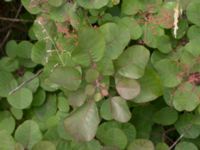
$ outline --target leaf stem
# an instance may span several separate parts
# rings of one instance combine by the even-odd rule
[[[9,96],[10,95],[14,93],[20,89],[25,85],[30,82],[37,77],[43,72],[43,69],[42,69],[37,72],[37,73],[27,80],[23,82],[18,86],[14,89],[9,92]]]

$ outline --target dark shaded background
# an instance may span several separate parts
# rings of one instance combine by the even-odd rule
[[[5,46],[8,40],[15,40],[18,42],[22,40],[28,39],[27,34],[28,34],[28,30],[30,26],[30,23],[25,22],[21,21],[15,21],[14,19],[30,18],[31,16],[31,15],[27,13],[27,12],[22,6],[20,0],[13,0],[10,2],[5,2],[4,0],[0,0],[0,57],[4,56],[5,54]]]

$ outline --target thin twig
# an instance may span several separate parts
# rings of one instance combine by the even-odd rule
[[[17,87],[9,92],[9,96],[10,95],[14,93],[24,86],[25,85],[30,82],[37,77],[43,72],[43,69],[42,69],[37,72],[37,73],[27,80],[23,82]]]
[[[173,146],[176,146],[179,141],[183,138],[184,134],[181,134],[179,138],[171,145],[169,149],[171,150],[175,147]]]
[[[12,22],[33,22],[33,20],[27,20],[23,19],[11,18],[4,17],[0,17],[0,20]]]
[[[0,49],[2,49],[5,43],[9,37],[12,31],[10,28],[6,35],[2,41],[0,45]],[[17,19],[21,11],[22,7],[22,5],[20,5],[14,18]],[[13,22],[12,21],[12,23],[13,23]],[[12,24],[11,23],[11,25],[12,25]]]

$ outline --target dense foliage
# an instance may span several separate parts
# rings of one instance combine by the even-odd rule
[[[22,4],[31,15],[36,17],[28,32],[30,40],[19,42],[12,40],[7,43],[5,49],[7,55],[0,59],[0,150],[121,150],[196,150],[200,149],[200,28],[200,0],[91,0],[21,0]]]

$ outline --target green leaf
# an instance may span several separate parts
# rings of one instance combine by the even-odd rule
[[[97,128],[100,121],[97,108],[95,103],[93,102],[87,102],[87,103],[80,107],[64,120],[64,126],[66,130],[66,132],[70,133],[74,138],[80,141],[89,141],[93,139],[96,133]]]
[[[63,88],[68,90],[73,91],[77,90],[81,82],[81,74],[77,69],[70,67],[58,67],[56,68],[55,68],[51,74],[50,73],[49,80],[52,82],[58,85]]]
[[[18,90],[17,91],[10,95],[8,95],[7,99],[9,104],[15,108],[18,109],[23,109],[27,108],[31,105],[32,101],[33,98],[32,93],[29,89],[25,88],[22,88]]]
[[[178,119],[178,115],[177,111],[176,111],[173,109],[169,107],[165,107],[161,109],[154,114],[153,119],[155,123],[163,125],[170,125],[174,124],[177,120]]]
[[[143,138],[148,139],[150,138],[151,130],[152,132],[152,127],[154,123],[152,119],[156,109],[155,108],[153,105],[147,104],[147,105],[136,107],[134,108],[132,113],[133,115],[133,120],[131,121],[134,125],[136,128],[137,134],[137,138]]]
[[[185,50],[191,53],[193,56],[198,57],[200,55],[200,51],[199,53],[198,49],[200,46],[200,38],[195,38],[197,39],[193,39],[188,42],[190,43],[187,43],[186,47],[185,45]]]
[[[140,87],[141,87],[140,94],[132,100],[135,102],[138,103],[143,103],[151,101],[156,100],[156,97],[157,98],[163,94],[162,85],[159,75],[151,68],[149,67],[147,67],[145,71],[145,73],[143,77],[139,79]],[[149,88],[150,87],[152,88]]]
[[[66,140],[73,140],[73,139],[69,134],[68,132],[65,132],[64,123],[63,119],[66,117],[66,115],[62,120],[61,118],[57,126],[57,131],[60,138]]]
[[[181,85],[184,90],[179,89],[175,91],[173,98],[173,106],[174,106],[176,110],[181,111],[185,110],[188,111],[193,111],[200,103],[199,99],[198,94],[194,93],[193,90],[193,85],[189,83],[183,83],[183,85]]]
[[[120,122],[128,122],[130,120],[131,116],[131,114],[128,106],[126,102],[123,98],[119,97],[115,96],[117,97],[112,97],[110,101],[111,101],[110,106],[111,104],[111,109],[112,115],[114,119]]]
[[[109,1],[110,0],[100,0],[102,1],[96,0],[91,1],[89,0],[77,0],[77,3],[81,6],[87,9],[99,9],[107,5]]]
[[[150,47],[155,48],[157,47],[157,42],[158,44],[157,40],[158,40],[160,36],[164,35],[164,31],[159,25],[151,23],[147,23],[149,24],[145,24],[143,27],[143,32],[144,32],[143,36],[143,40],[146,45]]]
[[[114,23],[106,23],[101,26],[100,29],[103,34],[105,38],[106,44],[105,52],[105,56],[110,58],[111,59],[117,59],[121,53],[122,53],[124,49],[128,44],[130,40],[130,35],[127,29],[118,25]]]
[[[15,58],[17,55],[17,50],[18,46],[16,42],[17,41],[11,40],[7,42],[5,48],[7,56],[12,57],[10,58]]]
[[[176,122],[175,127],[179,134],[182,135],[184,136],[182,137],[194,139],[198,137],[200,134],[200,126],[195,124],[194,122],[196,118],[195,118],[196,116],[192,114],[186,113],[180,116],[178,121]]]
[[[73,60],[77,63],[82,65],[87,66],[91,63],[93,62],[97,62],[101,60],[101,59],[104,55],[105,47],[105,41],[103,35],[98,29],[88,28],[84,28],[80,30],[78,34],[78,45],[75,50],[74,50],[72,54],[73,58]]]
[[[137,45],[133,46],[132,46],[126,49],[118,59],[116,63],[118,70],[119,74],[123,76],[128,78],[135,79],[141,78],[144,74],[145,68],[147,64],[149,59],[150,53],[145,47]]]
[[[116,78],[116,87],[117,91],[121,97],[127,100],[130,100],[138,96],[141,90],[140,85],[137,81],[133,79],[123,78]]]
[[[123,130],[127,137],[128,141],[128,143],[131,143],[136,137],[136,129],[134,125],[130,123],[125,123],[121,124],[121,129]]]
[[[198,150],[197,146],[194,144],[190,142],[183,142],[185,141],[178,143],[175,148],[175,150]]]
[[[134,15],[140,10],[141,6],[141,4],[139,0],[124,0],[122,1],[122,5],[121,8],[122,6],[121,10],[123,14],[128,15]]]
[[[116,147],[117,150],[117,148],[124,149],[126,147],[127,143],[127,138],[125,134],[120,128],[116,127],[116,125],[113,126],[112,123],[104,123],[99,126],[97,131],[97,135],[96,135],[99,140],[104,144],[108,146],[112,146]]]
[[[157,47],[160,52],[164,53],[168,53],[172,51],[172,47],[170,39],[167,35],[163,35],[159,37],[157,41]]]
[[[154,150],[155,149],[153,144],[150,140],[144,139],[137,139],[135,140],[128,146],[127,150]]]
[[[32,29],[34,33],[34,34],[39,41],[44,40],[49,42],[49,40],[51,44],[48,45],[48,46],[52,44],[53,44],[52,41],[52,37],[56,34],[54,33],[58,30],[56,30],[56,26],[54,22],[53,21],[48,19],[48,18],[50,18],[45,15],[41,15],[37,17],[32,27]]]
[[[33,45],[31,42],[27,41],[23,41],[19,43],[18,46],[17,51],[17,55],[18,57],[27,59],[31,58],[31,53]]]
[[[39,142],[33,146],[32,150],[43,150],[41,149],[46,150],[48,150],[46,149],[51,150],[56,150],[56,146],[52,143],[49,141],[41,141]]]
[[[140,38],[142,35],[142,29],[139,25],[134,18],[128,17],[123,17],[123,18],[118,20],[118,24],[123,27],[128,29],[132,40],[136,40]]]
[[[17,82],[11,73],[6,72],[2,71],[0,71],[0,96],[3,97],[7,97],[10,91],[11,91],[17,87]]]
[[[30,90],[34,93],[36,92],[38,87],[39,87],[39,79],[40,78],[36,77],[35,78],[26,84],[25,85],[24,87]],[[25,82],[30,79],[34,76],[35,76],[35,74],[31,72],[27,72],[29,71],[25,72],[22,78],[18,80],[21,82],[19,83]]]
[[[198,15],[200,12],[200,2],[198,1],[192,1],[188,6],[186,10],[186,13],[188,20],[197,25],[200,26],[200,24],[199,15]]]
[[[155,150],[169,150],[169,146],[165,143],[158,143],[156,146]]]
[[[58,110],[65,112],[68,112],[69,110],[70,109],[68,100],[63,96],[58,96],[57,100],[58,98]]]
[[[12,107],[11,109],[10,107],[10,110],[12,114],[17,120],[21,120],[23,116],[23,111],[21,109],[17,109]]]
[[[15,125],[16,125],[14,118],[13,118],[11,113],[7,111],[1,111],[0,114],[0,129],[2,129],[6,130],[8,134],[12,134],[15,129]]]
[[[113,61],[108,57],[104,57],[98,62],[97,63],[97,69],[102,75],[109,76],[114,74],[114,68]]]
[[[182,78],[177,75],[179,75],[181,71],[181,67],[179,66],[178,65],[175,61],[167,59],[162,59],[162,60],[156,63],[155,66],[155,67],[159,74],[164,86],[167,87],[174,87],[181,83]]]
[[[45,101],[46,97],[46,93],[42,88],[38,88],[38,90],[34,93],[33,98],[32,106],[41,106]]]
[[[0,140],[1,138],[0,143],[0,149],[3,150],[15,150],[15,142],[11,135],[9,134],[4,130],[0,130]]]
[[[51,9],[50,14],[51,19],[57,22],[63,22],[67,21],[68,18],[67,15],[69,8],[68,4],[65,4],[59,7],[56,7],[55,9],[55,7]]]
[[[23,146],[28,148],[29,149],[30,149],[37,143],[42,139],[42,134],[37,123],[31,120],[26,120],[26,121],[19,125],[17,129],[16,128],[15,137],[16,141],[21,143],[22,145],[23,143]]]
[[[24,150],[24,148],[22,144],[20,143],[16,143],[15,146],[15,150]]]
[[[56,7],[58,7],[62,5],[64,1],[62,0],[56,0],[58,1],[52,0],[48,0],[48,3],[53,6]]]
[[[43,122],[49,119],[50,117],[55,115],[57,111],[57,97],[55,93],[54,94],[52,93],[50,94],[49,95],[48,93],[47,98],[45,102],[42,106],[38,107],[37,106],[34,110],[35,116],[40,122],[44,121]]]
[[[48,62],[48,55],[47,50],[50,49],[51,49],[51,44],[47,44],[44,40],[42,40],[37,42],[33,45],[32,49],[31,58],[33,62],[40,64],[44,64]]]
[[[8,57],[3,57],[2,59],[1,57],[0,64],[0,70],[6,71],[9,72],[13,72],[19,68],[19,63],[17,59],[15,59]]]
[[[81,89],[76,90],[78,91],[70,92],[68,95],[69,104],[74,107],[80,107],[83,103],[84,105],[85,100],[86,102],[87,95],[85,93],[84,89],[80,88]]]
[[[189,22],[185,19],[180,19],[178,23],[178,27],[179,27],[177,31],[177,34],[176,39],[179,39],[183,38],[187,31],[189,26],[188,23]]]
[[[113,118],[111,111],[110,105],[110,101],[111,100],[108,99],[104,100],[100,108],[100,114],[103,119],[108,120],[112,120]]]
[[[97,70],[93,69],[88,69],[86,72],[85,77],[86,81],[90,83],[91,83],[95,82],[98,78],[99,76],[99,72]]]
[[[32,14],[38,14],[42,11],[41,10],[39,6],[40,2],[39,1],[25,0],[21,0],[21,1],[23,5],[27,10],[28,11]]]
[[[187,36],[187,37],[191,40],[198,38],[199,38],[200,32],[200,27],[196,26],[197,25],[193,25],[188,29]]]
[[[95,150],[93,149],[97,150],[101,150],[101,146],[99,141],[95,140],[90,140],[92,141],[86,142],[78,143],[74,141],[70,143],[71,145],[71,149],[76,150]]]

